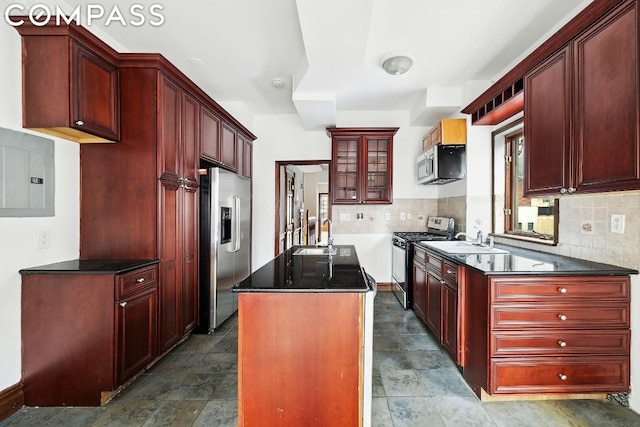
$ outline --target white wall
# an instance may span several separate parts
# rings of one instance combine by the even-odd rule
[[[64,260],[77,258],[79,254],[79,146],[75,143],[63,140],[55,139],[55,216],[38,218],[0,218],[0,258],[2,262],[0,275],[0,391],[18,383],[21,378],[21,342],[20,327],[21,279],[18,270],[25,268]],[[21,100],[21,45],[19,35],[15,29],[7,25],[0,25],[0,77],[0,127],[22,131],[21,122],[22,105]],[[36,249],[36,234],[40,231],[51,231],[51,247],[47,249]]]

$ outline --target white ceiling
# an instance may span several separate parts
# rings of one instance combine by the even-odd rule
[[[464,107],[463,90],[469,82],[493,79],[549,31],[587,5],[591,0],[299,0],[204,0],[174,1],[160,0],[143,4],[160,4],[165,21],[163,25],[124,26],[116,21],[105,27],[106,16],[93,22],[124,48],[134,52],[160,52],[219,103],[239,103],[252,114],[298,114],[306,129],[319,129],[336,124],[336,113],[342,111],[408,111],[412,126],[429,126]],[[416,59],[413,68],[405,74],[397,76],[387,75],[378,62],[384,54],[396,50],[412,51]],[[128,7],[136,2],[84,0],[69,2],[72,7],[79,5],[85,18],[87,5],[101,4],[108,14],[116,4],[127,21],[133,18]],[[271,83],[275,77],[284,80],[285,86],[278,90]],[[198,66],[191,63],[190,58],[200,58],[205,64]]]

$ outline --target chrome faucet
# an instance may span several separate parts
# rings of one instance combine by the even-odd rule
[[[482,245],[484,241],[483,234],[481,230],[476,226],[473,227],[477,230],[476,240],[476,244],[478,245]]]
[[[482,232],[478,227],[474,226],[474,228],[478,230],[476,235],[475,242],[472,244],[482,246],[484,243],[484,237]],[[456,234],[455,234],[454,238],[458,238],[461,236],[465,236],[465,240],[470,240],[468,241],[474,240],[465,232],[460,232]]]
[[[332,249],[334,238],[333,240],[332,229],[332,223],[331,219],[327,218],[323,223],[323,225],[328,223],[328,235],[327,244],[329,253],[331,254],[333,247]]]

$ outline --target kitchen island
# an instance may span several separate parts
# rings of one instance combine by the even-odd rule
[[[426,325],[442,324],[442,338],[455,342],[454,356],[473,391],[484,400],[535,398],[601,398],[607,393],[627,393],[630,388],[630,275],[639,273],[632,269],[504,245],[498,245],[494,248],[465,248],[463,243],[435,243],[423,242],[416,247],[416,256],[423,264],[431,266],[442,264],[441,277],[455,277],[456,300],[451,303],[445,280],[440,284],[430,269],[426,274]],[[456,253],[456,244],[461,250],[478,253]],[[433,315],[433,307],[439,308],[437,315]]]
[[[370,425],[371,401],[372,337],[374,285],[360,266],[354,246],[349,245],[336,245],[330,256],[326,247],[296,246],[286,251],[265,265],[234,287],[233,291],[238,293],[238,395],[239,425],[298,425],[311,426],[346,425],[353,426]]]

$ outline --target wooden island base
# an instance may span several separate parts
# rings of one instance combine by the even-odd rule
[[[606,400],[606,393],[567,393],[525,394],[516,394],[494,395],[490,395],[483,389],[481,389],[481,393],[480,400],[488,402],[515,401],[521,401],[562,400],[579,400],[583,399],[596,400]]]

